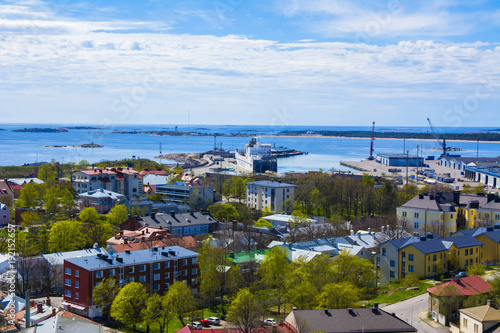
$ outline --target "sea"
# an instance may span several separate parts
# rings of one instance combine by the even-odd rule
[[[278,159],[278,172],[302,172],[322,170],[350,170],[347,167],[340,165],[340,161],[356,161],[368,158],[370,151],[370,138],[341,138],[319,137],[312,134],[308,136],[283,136],[277,134],[283,131],[319,131],[323,130],[340,131],[371,131],[371,126],[289,126],[285,127],[237,125],[118,125],[111,127],[84,125],[93,129],[79,129],[73,124],[0,124],[0,166],[11,166],[54,161],[65,163],[86,160],[90,163],[128,158],[147,158],[162,163],[174,165],[174,161],[156,158],[159,154],[178,153],[193,153],[209,151],[216,146],[227,150],[242,149],[251,138],[237,135],[248,134],[261,137],[261,142],[295,149],[308,154]],[[432,133],[429,140],[374,139],[374,155],[386,153],[408,153],[416,155],[418,148],[420,156],[439,156],[441,151],[431,149],[440,148],[439,143],[432,139]],[[500,142],[446,141],[449,146],[465,150],[452,153],[470,157],[495,157],[500,155]],[[117,131],[161,131],[196,132],[209,134],[205,136],[188,135],[184,136],[158,136],[147,134],[118,134]],[[499,130],[490,127],[474,128],[443,127],[435,129],[437,133],[460,133]],[[377,127],[375,131],[418,132],[428,133],[430,128],[420,127],[386,127]],[[74,127],[66,132],[51,133],[31,132],[12,132],[16,129],[33,128],[61,128]],[[94,143],[104,146],[101,148],[80,148],[72,146]],[[233,135],[213,137],[214,133]],[[68,147],[42,147],[46,146],[60,145]]]

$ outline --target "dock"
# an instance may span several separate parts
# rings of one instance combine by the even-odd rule
[[[363,161],[358,162],[350,161],[340,161],[339,164],[350,168],[353,169],[364,172],[371,172],[374,170],[369,170],[360,166],[365,162]]]

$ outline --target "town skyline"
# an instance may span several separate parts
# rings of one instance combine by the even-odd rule
[[[418,2],[396,1],[375,3],[331,1],[251,1],[169,2],[97,1],[79,2],[29,0],[0,3],[0,29],[5,37],[0,42],[0,55],[3,64],[0,68],[0,91],[4,123],[124,125],[162,123],[178,124],[299,126],[370,126],[372,121],[385,126],[406,126],[425,127],[428,116],[436,127],[495,127],[496,107],[500,99],[500,64],[498,35],[500,22],[500,6],[492,0],[467,5],[461,2],[429,1]]]

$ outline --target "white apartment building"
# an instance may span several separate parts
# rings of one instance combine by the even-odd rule
[[[288,200],[293,204],[296,185],[289,184],[278,181],[266,181],[262,180],[248,183],[246,183],[246,203],[248,207],[258,210],[262,210],[267,207],[267,208],[276,213],[280,213],[285,211],[284,202]]]
[[[72,173],[72,186],[79,194],[99,189],[104,189],[122,194],[129,198],[140,197],[143,193],[143,182],[137,171],[132,168],[123,168],[119,167],[117,168],[82,170]]]

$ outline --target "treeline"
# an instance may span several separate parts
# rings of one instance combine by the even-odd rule
[[[438,135],[440,139],[468,141],[500,141],[500,133],[445,133]],[[314,134],[324,136],[347,137],[352,137],[371,138],[371,131],[294,131],[283,131],[279,133],[285,135],[293,135],[295,136],[309,134]],[[434,139],[434,135],[431,133],[422,133],[400,132],[375,132],[375,137],[378,138],[411,139]]]

